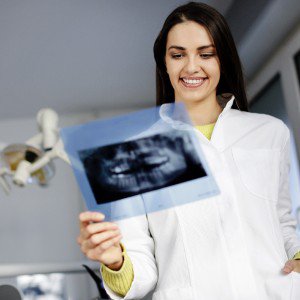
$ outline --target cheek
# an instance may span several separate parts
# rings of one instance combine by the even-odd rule
[[[169,78],[172,84],[173,85],[178,82],[179,76],[179,72],[180,74],[179,70],[173,67],[169,68],[167,68],[167,73],[168,71]]]
[[[212,77],[217,81],[219,81],[220,77],[220,69],[218,64],[217,63],[215,64],[210,66],[210,73],[211,77]]]
[[[178,63],[179,62],[172,61],[167,59],[166,62],[166,69],[170,79],[170,81],[174,81],[177,80],[180,72],[180,67]]]
[[[221,80],[220,79],[220,69],[219,68],[215,70],[215,76],[217,81]]]

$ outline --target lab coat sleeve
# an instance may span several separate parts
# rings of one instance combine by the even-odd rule
[[[289,259],[292,259],[295,254],[300,250],[300,241],[297,235],[296,230],[297,220],[291,216],[292,206],[290,197],[289,184],[290,156],[290,134],[289,130],[285,125],[285,132],[284,145],[281,151],[280,168],[279,183],[279,187],[277,208],[280,224],[281,229],[284,241],[285,250]]]
[[[130,289],[124,297],[122,297],[115,293],[104,283],[104,286],[111,299],[140,299],[147,295],[155,287],[158,277],[156,264],[154,256],[154,242],[149,231],[147,217],[144,215],[123,220],[117,222],[120,228],[123,237],[122,242],[126,248],[127,253],[131,260],[134,272],[134,278]]]

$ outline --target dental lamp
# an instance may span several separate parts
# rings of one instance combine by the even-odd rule
[[[62,141],[59,136],[58,121],[58,116],[56,112],[48,107],[38,112],[37,117],[38,128],[40,132],[25,142],[25,144],[12,144],[5,147],[0,151],[1,162],[0,171],[0,185],[7,194],[9,194],[11,189],[6,177],[11,177],[13,184],[20,186],[24,186],[28,183],[36,183],[40,185],[47,185],[50,179],[54,176],[55,170],[53,160],[58,157],[70,165],[70,162],[64,150],[64,147]]]

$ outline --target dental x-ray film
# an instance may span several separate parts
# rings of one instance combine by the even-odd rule
[[[113,221],[149,213],[194,201],[206,199],[219,193],[216,183],[208,167],[200,145],[183,104],[165,104],[160,107],[152,108],[105,120],[97,120],[81,125],[61,129],[61,135],[66,151],[71,161],[74,172],[88,209],[104,213],[107,221]]]

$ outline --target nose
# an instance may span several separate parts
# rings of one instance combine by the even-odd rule
[[[189,74],[193,74],[198,73],[201,69],[200,63],[198,59],[197,61],[197,58],[193,57],[188,57],[187,61],[186,62],[185,71]]]

